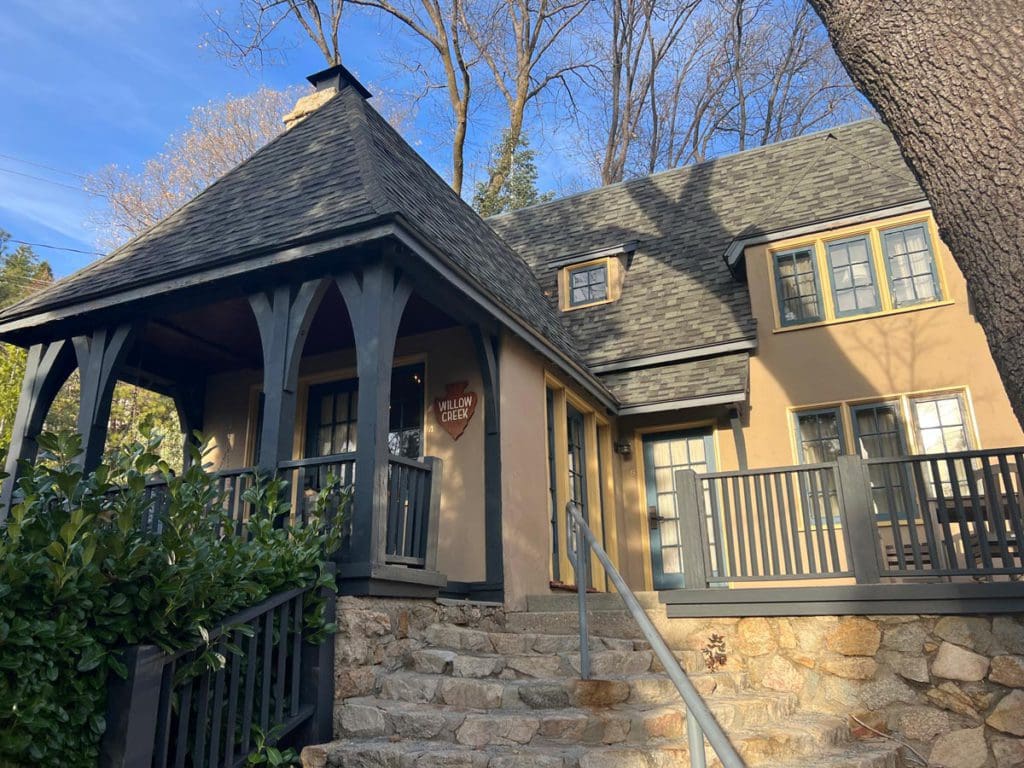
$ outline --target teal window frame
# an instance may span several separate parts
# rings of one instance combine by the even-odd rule
[[[878,233],[885,265],[889,294],[893,309],[899,309],[938,302],[943,300],[942,284],[939,278],[936,253],[927,222],[918,222],[901,226],[879,229]],[[912,230],[922,230],[924,237],[924,241],[930,257],[930,271],[932,279],[935,298],[922,299],[905,303],[898,303],[892,267],[892,258],[887,247],[886,235],[908,232]]]
[[[772,258],[779,318],[781,326],[790,327],[825,321],[824,303],[822,298],[821,281],[818,271],[818,266],[815,247],[812,245],[774,253]],[[814,286],[814,294],[817,307],[817,315],[787,320],[785,311],[786,297],[783,287],[783,279],[780,272],[780,262],[787,257],[792,258],[805,252],[810,256],[811,270]],[[803,298],[804,294],[800,294],[798,298]]]
[[[874,262],[874,257],[870,237],[866,235],[861,235],[826,242],[826,260],[829,272],[829,280],[835,318],[846,317],[878,312],[882,310],[881,297]],[[837,267],[832,262],[832,251],[834,247],[846,246],[858,242],[863,242],[866,248],[867,256],[867,262],[874,298],[873,305],[843,311],[839,310],[839,291],[853,291],[855,303],[857,287],[852,281],[851,288],[837,288],[836,271]],[[838,267],[840,269],[851,269],[851,282],[853,277],[852,269],[849,264]]]
[[[819,461],[807,461],[801,429],[801,419],[805,417],[816,417],[828,414],[835,415],[839,448],[838,455],[846,454],[847,450],[842,410],[839,406],[800,410],[794,413],[794,427],[798,450],[798,457],[801,465],[823,463]]]

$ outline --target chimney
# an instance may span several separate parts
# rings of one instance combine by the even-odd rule
[[[318,109],[334,96],[347,88],[352,88],[364,99],[370,98],[371,94],[358,80],[354,75],[341,64],[338,64],[307,77],[308,81],[314,86],[314,91],[301,97],[296,103],[292,111],[284,116],[285,129],[289,130]]]

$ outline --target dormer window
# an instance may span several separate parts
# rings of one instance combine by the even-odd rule
[[[609,299],[608,276],[608,260],[602,260],[597,263],[567,268],[569,289],[569,303],[571,307],[578,307],[605,301]]]

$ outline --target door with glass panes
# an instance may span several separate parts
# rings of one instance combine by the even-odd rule
[[[853,406],[851,408],[857,451],[863,459],[895,458],[908,455],[905,434],[898,402],[882,402]],[[905,464],[891,463],[869,463],[869,476],[874,512],[880,520],[891,522],[906,519],[908,510],[913,506],[912,486]]]
[[[711,430],[689,430],[677,432],[646,435],[643,440],[644,466],[646,486],[646,506],[649,528],[653,585],[658,590],[684,587],[684,566],[681,536],[680,513],[677,504],[675,472],[681,469],[691,469],[700,474],[715,471]],[[706,504],[706,513],[711,514],[710,505]]]

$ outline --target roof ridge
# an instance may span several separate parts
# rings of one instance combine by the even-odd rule
[[[699,169],[737,158],[748,158],[800,142],[810,143],[815,139],[826,137],[834,131],[843,131],[868,124],[877,124],[885,127],[880,119],[872,117],[868,117],[752,148],[725,153],[696,163],[691,163],[620,181],[605,185],[601,185],[543,202],[521,208],[492,215],[484,220],[489,221],[514,217],[525,212],[531,212],[571,200],[647,182],[695,172]]]

